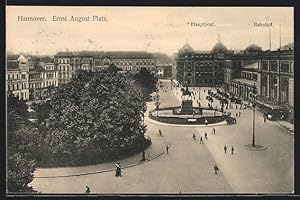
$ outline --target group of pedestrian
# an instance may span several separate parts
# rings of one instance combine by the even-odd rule
[[[234,153],[234,149],[235,150],[233,146],[231,146],[231,155],[235,154]],[[224,151],[225,155],[227,151],[227,146],[225,144],[224,146]]]

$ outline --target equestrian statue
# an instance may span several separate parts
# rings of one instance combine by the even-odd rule
[[[186,85],[186,89],[182,88],[181,89],[182,94],[181,97],[183,100],[183,97],[188,96],[186,100],[189,100],[190,97],[192,101],[192,97],[194,96],[193,90],[192,92],[188,90],[188,88]]]

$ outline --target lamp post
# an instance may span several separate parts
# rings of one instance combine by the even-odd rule
[[[145,129],[144,120],[145,116],[144,113],[146,110],[144,106],[145,106],[145,101],[143,96],[143,104],[144,110],[143,108],[142,114],[143,122],[142,120],[143,126],[143,138],[144,136],[143,143],[143,148],[142,157],[141,161],[145,161],[146,160],[145,157],[145,145],[146,147],[145,142]]]
[[[252,133],[253,131],[252,138],[252,145],[253,147],[257,146],[255,144],[255,115],[256,99],[257,94],[256,90],[255,81],[254,79],[253,94],[252,93],[253,97],[253,128]]]

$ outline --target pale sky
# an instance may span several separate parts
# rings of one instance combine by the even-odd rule
[[[91,7],[21,6],[7,6],[6,30],[7,44],[7,50],[15,53],[54,54],[58,51],[64,51],[67,49],[70,51],[93,50],[106,51],[129,50],[138,51],[159,52],[171,55],[176,52],[187,42],[191,45],[194,50],[211,50],[216,42],[220,33],[221,41],[228,49],[243,49],[253,42],[265,49],[269,49],[269,29],[271,29],[272,41],[272,49],[279,48],[279,24],[281,24],[281,44],[284,45],[294,41],[294,11],[292,7],[171,7]],[[69,20],[71,16],[90,16],[90,21],[81,23],[72,21],[58,22],[53,21],[53,16],[66,16]],[[32,21],[18,21],[18,16],[31,17],[45,17],[46,21],[42,22]],[[187,25],[191,22],[202,23],[213,23],[216,25],[207,28]],[[272,27],[254,27],[254,22],[272,22]],[[99,16],[105,16],[108,21],[92,21],[92,15]]]

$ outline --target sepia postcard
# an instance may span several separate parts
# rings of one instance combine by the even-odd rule
[[[266,194],[294,194],[294,7],[185,7],[75,6],[17,6],[7,5],[6,10],[6,83],[7,120],[6,189],[7,195],[141,195]]]

